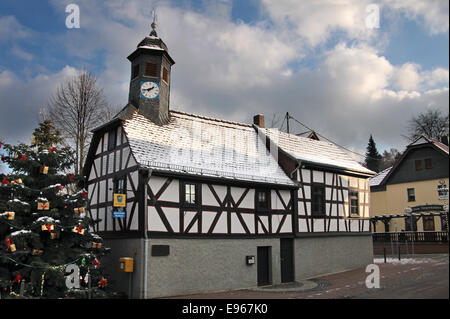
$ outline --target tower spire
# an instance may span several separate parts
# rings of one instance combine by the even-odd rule
[[[152,25],[151,23],[152,30],[150,34],[150,36],[158,37],[157,36],[156,29],[157,25],[156,20],[156,14],[155,10],[152,10],[152,14],[153,20]]]

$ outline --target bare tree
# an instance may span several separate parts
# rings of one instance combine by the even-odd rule
[[[86,70],[83,70],[76,75],[62,83],[57,89],[54,94],[50,96],[47,108],[49,118],[52,122],[62,133],[64,137],[75,150],[75,174],[81,173],[91,138],[91,130],[104,123],[111,118],[113,114],[107,102],[102,89],[98,86],[96,77]]]
[[[409,134],[405,137],[411,142],[423,135],[429,138],[433,138],[439,141],[442,136],[447,136],[449,133],[449,115],[443,115],[440,110],[430,109],[425,112],[413,117],[408,123],[407,129]]]

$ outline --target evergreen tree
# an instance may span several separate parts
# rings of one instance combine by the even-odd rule
[[[102,298],[114,296],[103,273],[99,259],[109,250],[102,246],[102,238],[88,231],[93,222],[87,215],[85,209],[87,193],[83,188],[84,177],[68,173],[73,166],[73,151],[68,147],[63,147],[60,133],[54,130],[50,121],[43,121],[34,132],[30,145],[22,143],[16,146],[5,144],[1,160],[8,165],[12,173],[2,176],[0,190],[0,293],[2,298],[13,298],[18,296],[44,298],[88,298]],[[66,274],[68,264],[78,266],[80,276],[73,280],[76,270]],[[66,281],[73,283],[70,290],[67,285]]]
[[[376,145],[372,136],[371,134],[370,136],[365,156],[365,166],[369,169],[373,171],[378,172],[380,171],[380,166],[382,157],[379,153],[376,147]]]

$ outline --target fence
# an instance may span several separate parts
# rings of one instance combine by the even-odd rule
[[[448,243],[449,233],[448,231],[425,231],[421,232],[411,231],[405,231],[403,232],[393,232],[377,233],[373,233],[373,242],[405,242],[430,243]]]

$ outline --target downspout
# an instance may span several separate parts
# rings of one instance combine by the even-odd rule
[[[299,170],[302,164],[300,160],[297,160],[297,165],[295,169],[289,174],[289,176],[292,180],[293,177],[293,174],[298,170]]]
[[[143,276],[142,280],[144,289],[142,295],[143,299],[147,299],[147,293],[148,273],[147,269],[148,265],[148,257],[147,259],[148,251],[148,236],[147,232],[148,224],[148,216],[147,209],[148,211],[147,199],[147,186],[149,181],[152,174],[152,169],[147,169],[147,174],[143,176],[145,177],[143,187],[143,200],[142,200],[144,207],[143,209],[144,213],[144,228],[143,233],[144,237],[143,254],[142,253],[143,259],[143,270],[142,272]]]

